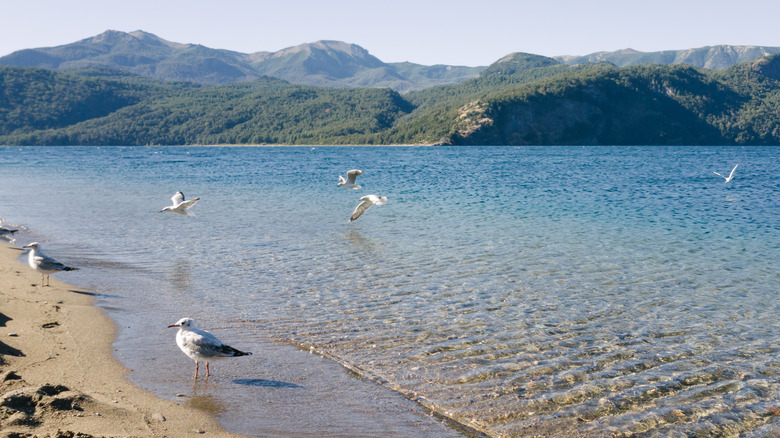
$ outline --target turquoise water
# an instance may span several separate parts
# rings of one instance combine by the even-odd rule
[[[445,416],[492,435],[597,436],[632,433],[653,436],[727,435],[768,436],[780,434],[780,327],[777,296],[780,283],[780,148],[696,147],[470,147],[126,148],[0,148],[0,217],[27,230],[19,241],[41,240],[46,253],[82,269],[54,276],[100,293],[98,302],[120,325],[116,356],[134,371],[129,378],[164,397],[175,397],[183,381],[191,383],[191,362],[176,349],[172,332],[160,328],[188,315],[236,347],[259,353],[281,342],[315,350]],[[225,378],[204,390],[213,402],[229,407],[214,410],[228,429],[251,434],[263,425],[265,408],[258,406],[258,385],[240,384],[243,375],[267,375],[275,362],[267,357],[217,363]],[[177,190],[201,199],[189,217],[157,213]],[[389,197],[388,204],[374,207],[354,223],[346,223],[360,196],[372,193]],[[337,177],[353,167],[363,170],[361,190],[338,189]],[[737,162],[740,166],[729,184],[711,172],[728,173]],[[423,433],[413,429],[388,432],[388,436]]]

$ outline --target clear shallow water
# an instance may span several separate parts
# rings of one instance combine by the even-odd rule
[[[121,326],[116,355],[134,371],[130,379],[169,398],[176,396],[192,363],[177,351],[170,332],[159,328],[187,315],[241,349],[276,352],[280,341],[312,346],[445,415],[493,435],[602,436],[617,433],[657,436],[714,435],[772,436],[780,433],[780,330],[778,298],[780,247],[780,148],[590,147],[519,148],[503,147],[438,148],[0,148],[0,218],[28,227],[28,238],[45,242],[45,252],[83,268],[57,277],[104,294],[98,301]],[[258,360],[219,362],[213,388],[195,388],[219,406],[213,409],[229,429],[251,434],[268,414],[257,393],[270,385],[241,384],[244,374],[268,376],[276,359],[261,356]],[[196,218],[157,213],[177,190],[204,198],[194,208]],[[346,221],[360,196],[371,193],[389,196],[388,205],[374,207],[353,224]],[[354,167],[363,170],[361,191],[336,188],[337,176]],[[271,382],[295,383],[306,374],[306,365],[305,358]],[[727,185],[711,171],[727,172],[739,162],[735,179]],[[419,435],[420,429],[387,430],[388,435]]]

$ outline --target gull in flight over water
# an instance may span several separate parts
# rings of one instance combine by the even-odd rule
[[[368,195],[360,198],[361,202],[357,205],[350,218],[348,222],[352,222],[356,220],[372,206],[375,205],[384,205],[387,201],[387,197],[380,197],[376,195]]]
[[[343,176],[339,175],[339,181],[338,186],[342,188],[355,189],[359,189],[362,187],[356,183],[356,176],[362,175],[362,171],[357,169],[352,169],[347,172],[347,176],[346,180]]]
[[[728,177],[726,177],[717,172],[713,171],[713,173],[724,178],[726,183],[730,182],[733,179],[734,173],[738,165],[737,163],[731,171]]]
[[[164,207],[160,212],[169,212],[182,215],[186,215],[189,214],[188,210],[200,199],[199,197],[189,200],[185,200],[184,194],[179,190],[171,199],[173,205]]]
[[[42,274],[42,286],[49,286],[49,274],[62,271],[69,271],[78,270],[78,268],[69,267],[43,254],[39,247],[41,245],[36,241],[24,246],[25,249],[29,249],[28,258],[28,265]],[[46,284],[44,284],[44,279],[46,280]]]
[[[188,356],[196,362],[195,375],[197,381],[199,362],[206,362],[207,376],[210,376],[209,363],[215,360],[224,358],[251,355],[252,353],[238,350],[225,344],[209,332],[196,328],[193,319],[184,317],[176,323],[168,326],[170,328],[175,327],[179,328],[176,337],[176,342],[180,349]]]

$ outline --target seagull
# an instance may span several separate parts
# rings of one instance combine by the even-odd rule
[[[726,177],[717,172],[713,171],[713,173],[724,178],[726,183],[730,182],[733,179],[734,173],[738,165],[737,163],[731,171],[728,177]]]
[[[78,268],[69,267],[43,254],[39,248],[39,242],[33,242],[23,247],[30,250],[28,254],[28,265],[42,273],[42,285],[47,286],[49,286],[49,274],[62,271],[69,271],[78,270]],[[44,284],[44,276],[47,281],[45,285]]]
[[[342,188],[355,189],[359,189],[362,187],[356,183],[356,176],[362,175],[362,171],[357,169],[352,169],[347,172],[347,176],[346,180],[343,176],[339,175],[339,182],[337,185]]]
[[[199,197],[185,202],[184,194],[179,190],[171,199],[173,204],[171,206],[167,206],[162,209],[161,212],[169,212],[182,215],[187,215],[189,210],[196,202],[200,200]]]
[[[387,201],[387,197],[380,197],[376,195],[367,195],[360,198],[361,202],[357,205],[350,218],[348,222],[352,222],[359,218],[365,211],[373,205],[384,205]]]
[[[167,326],[170,328],[175,327],[179,328],[176,337],[177,344],[182,351],[196,362],[195,377],[197,381],[199,362],[206,362],[207,376],[210,376],[209,363],[214,360],[229,357],[235,357],[247,355],[251,355],[253,353],[238,350],[225,344],[209,332],[197,328],[191,318],[184,317],[174,324]]]

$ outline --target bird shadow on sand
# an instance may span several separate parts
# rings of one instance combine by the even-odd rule
[[[25,357],[25,354],[20,350],[15,348],[8,345],[1,341],[0,342],[0,365],[4,364],[3,356]]]
[[[260,379],[235,379],[233,382],[237,384],[249,386],[263,387],[272,388],[303,388],[303,386],[288,382]]]
[[[10,356],[21,357],[25,356],[22,351],[8,345],[1,341],[0,342],[0,365],[4,365],[5,363],[3,356]],[[0,312],[0,327],[5,327],[8,321],[13,319]]]

